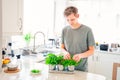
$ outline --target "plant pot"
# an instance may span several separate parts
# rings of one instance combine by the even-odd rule
[[[10,62],[7,66],[8,71],[14,71],[18,69],[18,65],[14,64],[10,64]]]
[[[74,71],[75,66],[71,65],[73,66],[68,66],[68,70],[70,71]]]
[[[58,65],[59,71],[63,71],[64,68],[63,65]]]
[[[49,70],[55,70],[56,69],[56,65],[49,65]]]
[[[68,66],[64,66],[64,71],[69,71],[68,68]]]

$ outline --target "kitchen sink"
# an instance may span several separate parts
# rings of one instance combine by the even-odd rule
[[[22,54],[23,56],[27,55],[36,54],[40,54],[40,53],[44,55],[42,56],[45,56],[50,53],[56,53],[54,54],[60,53],[60,49],[52,48],[41,48],[43,49],[38,49],[34,52],[31,50],[23,50]]]
[[[60,49],[45,49],[38,52],[43,54],[43,56],[45,56],[50,53],[56,53],[54,54],[60,53]]]

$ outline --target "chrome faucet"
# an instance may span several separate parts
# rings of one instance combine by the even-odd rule
[[[35,33],[34,36],[34,42],[33,49],[33,53],[37,53],[35,51],[36,48],[35,47],[35,39],[37,34],[40,33],[43,35],[44,39],[44,46],[45,44],[45,34],[43,32],[39,31]]]

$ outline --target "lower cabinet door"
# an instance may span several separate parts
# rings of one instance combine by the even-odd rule
[[[90,72],[103,75],[104,76],[108,79],[106,80],[112,80],[112,73],[113,67],[113,63],[116,62],[120,63],[120,55],[113,54],[109,53],[105,53],[101,52],[103,53],[99,52],[101,53],[98,52],[96,53],[92,56],[91,55],[88,59],[88,72]],[[120,75],[120,71],[119,73],[120,70],[118,70],[118,75]],[[120,77],[117,77],[117,80],[120,80]]]

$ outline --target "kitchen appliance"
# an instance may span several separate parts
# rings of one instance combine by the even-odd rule
[[[100,50],[104,51],[108,51],[109,45],[107,44],[100,44]]]
[[[110,50],[110,52],[117,52],[118,51],[119,53],[119,44],[117,43],[111,43]]]

